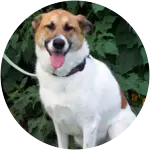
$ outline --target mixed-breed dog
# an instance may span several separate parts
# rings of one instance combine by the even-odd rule
[[[74,15],[64,10],[59,9],[37,16],[32,22],[32,26],[35,31],[35,41],[37,61],[36,64],[36,75],[38,79],[40,88],[39,90],[41,101],[43,104],[46,111],[53,121],[57,138],[59,148],[68,148],[68,136],[72,135],[76,143],[83,149],[94,147],[113,139],[123,132],[132,123],[136,116],[134,114],[131,110],[130,107],[116,80],[109,69],[104,63],[93,58],[90,54],[88,44],[85,38],[85,34],[92,33],[93,28],[91,23],[82,15]]]

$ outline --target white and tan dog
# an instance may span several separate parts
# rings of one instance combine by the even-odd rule
[[[32,25],[35,30],[35,37],[37,61],[36,66],[36,74],[38,78],[40,86],[40,94],[41,100],[46,110],[52,119],[54,124],[57,136],[59,148],[68,148],[68,135],[72,135],[77,143],[84,148],[89,148],[103,143],[114,138],[124,131],[133,121],[136,118],[126,101],[124,96],[119,93],[121,93],[117,82],[111,72],[105,64],[95,59],[89,55],[89,48],[84,36],[86,33],[90,33],[92,30],[92,25],[83,15],[74,15],[64,10],[53,10],[51,12],[39,15],[32,23]]]

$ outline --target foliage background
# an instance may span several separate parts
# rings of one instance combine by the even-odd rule
[[[135,113],[137,115],[141,109],[145,99],[147,93],[149,81],[149,68],[148,61],[145,50],[140,39],[132,27],[122,18],[114,12],[102,6],[82,1],[70,1],[68,2],[63,2],[48,6],[36,12],[24,21],[16,30],[10,39],[6,48],[5,52],[9,58],[19,66],[24,69],[30,72],[34,72],[35,64],[34,41],[34,32],[31,26],[31,22],[35,16],[44,12],[48,12],[54,9],[61,8],[68,10],[75,14],[82,14],[86,16],[94,25],[95,31],[92,36],[86,36],[91,49],[91,54],[96,58],[106,63],[109,67],[113,73],[120,85],[125,94],[132,109]],[[44,110],[40,102],[38,91],[38,84],[36,80],[30,77],[24,75],[14,69],[3,60],[1,68],[1,82],[4,95],[7,104],[12,114],[21,126],[28,132],[36,138],[48,144],[56,146],[56,136],[54,130],[53,123]],[[72,141],[69,148],[76,148]]]

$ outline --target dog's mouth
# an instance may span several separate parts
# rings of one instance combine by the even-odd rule
[[[52,67],[56,69],[62,67],[63,63],[64,65],[65,59],[65,55],[61,53],[52,52],[50,56],[50,59]]]
[[[62,67],[65,61],[65,57],[68,52],[69,52],[70,48],[68,48],[68,50],[64,52],[62,50],[58,50],[52,51],[46,48],[46,49],[48,52],[50,56],[50,63],[54,69],[56,69]]]
[[[48,52],[50,56],[50,63],[54,69],[61,68],[63,65],[65,61],[65,57],[66,55],[69,51],[71,46],[70,46],[67,51],[63,52],[62,50],[58,50],[52,51],[47,49]]]
[[[45,47],[48,52],[50,55],[50,62],[53,68],[56,69],[62,67],[65,61],[65,56],[69,51],[71,47],[72,43],[62,35],[57,35],[54,39],[50,40],[46,40],[44,44],[45,44]]]

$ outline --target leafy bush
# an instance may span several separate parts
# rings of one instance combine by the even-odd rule
[[[118,81],[127,98],[129,103],[133,109],[136,114],[138,114],[144,102],[147,92],[149,81],[149,69],[147,57],[144,48],[140,39],[132,27],[122,18],[117,14],[110,10],[102,6],[82,1],[72,1],[68,2],[63,2],[48,6],[36,12],[24,21],[17,29],[14,33],[9,41],[7,46],[5,52],[9,57],[15,63],[22,68],[30,72],[34,72],[35,64],[34,41],[34,34],[33,30],[31,26],[31,22],[35,16],[44,12],[50,11],[54,9],[61,8],[68,10],[75,14],[82,14],[86,16],[94,25],[95,31],[92,36],[88,36],[86,37],[90,46],[91,54],[96,58],[106,63],[112,71],[114,75]],[[6,102],[12,114],[21,126],[28,132],[35,137],[46,143],[53,145],[56,145],[56,136],[54,130],[53,124],[51,120],[47,115],[43,109],[39,99],[38,89],[38,85],[35,79],[26,76],[17,71],[8,64],[3,60],[2,65],[1,78],[2,76],[2,87]],[[75,147],[71,144],[70,149]]]

